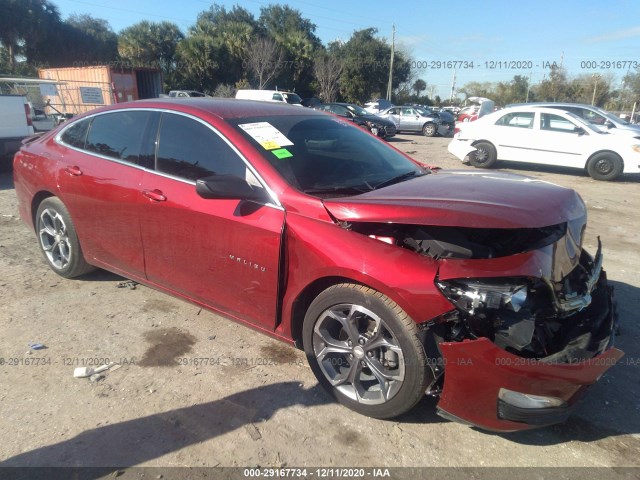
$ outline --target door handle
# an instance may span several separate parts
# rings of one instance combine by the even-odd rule
[[[143,190],[142,194],[151,200],[160,202],[161,201],[166,201],[166,197],[160,190],[156,189],[152,190]]]
[[[65,168],[65,172],[70,175],[73,176],[78,176],[82,175],[83,172],[82,171],[78,166],[69,166]]]

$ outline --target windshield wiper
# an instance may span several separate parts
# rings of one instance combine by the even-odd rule
[[[378,184],[373,187],[374,190],[388,186],[393,184],[398,183],[410,178],[417,176],[422,176],[431,172],[427,170],[422,172],[418,171],[412,171],[406,172],[397,176],[393,177]]]

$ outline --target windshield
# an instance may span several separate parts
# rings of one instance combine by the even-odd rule
[[[345,107],[357,116],[361,116],[370,115],[370,112],[367,111],[363,108],[357,105],[348,104],[350,105],[345,105]]]
[[[572,112],[565,111],[564,113],[571,117],[573,119],[581,126],[587,130],[591,131],[591,132],[599,134],[604,133],[599,129],[595,127],[589,122],[577,115]]]
[[[622,124],[624,125],[628,125],[631,123],[630,122],[623,118],[616,116],[615,115],[610,113],[603,110],[598,111],[602,114],[615,124],[616,123]]]
[[[256,150],[274,167],[289,184],[301,191],[321,198],[360,194],[414,177],[429,172],[403,155],[351,123],[332,116],[288,115],[232,119],[227,120],[231,125],[255,146]]]
[[[427,109],[420,107],[415,107],[415,111],[416,110],[423,116],[428,116],[433,115],[434,112],[431,111]]]
[[[287,103],[292,104],[301,104],[302,100],[297,94],[293,93],[283,93],[283,95]]]

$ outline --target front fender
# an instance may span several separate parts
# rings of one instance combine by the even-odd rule
[[[390,245],[362,234],[345,229],[334,223],[289,213],[285,233],[285,252],[286,256],[282,315],[283,321],[279,328],[284,335],[291,335],[293,304],[306,288],[316,280],[328,277],[340,277],[366,285],[386,295],[400,306],[417,323],[426,322],[452,309],[451,305],[441,294],[434,282],[438,267],[436,261],[397,246]]]

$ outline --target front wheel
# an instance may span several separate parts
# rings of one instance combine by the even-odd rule
[[[36,232],[41,250],[45,259],[52,270],[61,276],[67,278],[77,277],[96,269],[85,261],[75,229],[68,211],[62,202],[57,197],[49,197],[42,201],[38,208],[36,216]]]
[[[428,137],[432,137],[436,135],[437,131],[437,125],[433,123],[428,123],[424,125],[423,130],[424,135]]]
[[[311,304],[306,314],[303,329],[304,348],[310,365],[320,384],[342,404],[361,414],[377,418],[392,418],[409,410],[421,399],[432,376],[431,371],[427,366],[425,351],[418,337],[417,325],[395,302],[378,292],[362,285],[352,284],[337,284],[323,291]]]
[[[613,153],[607,152],[603,152],[593,156],[587,166],[587,170],[590,176],[595,180],[608,181],[614,180],[620,176],[624,168],[622,159]]]

